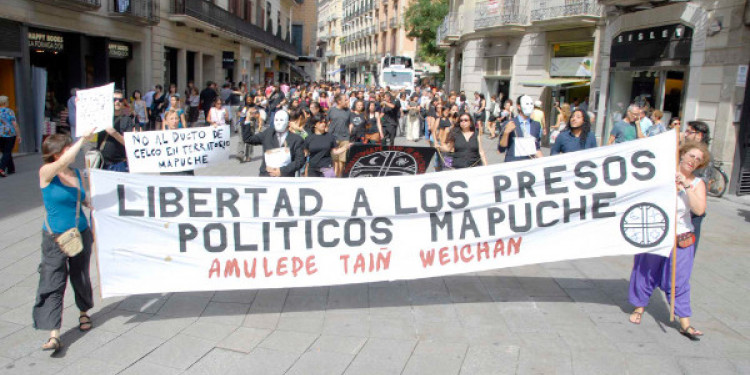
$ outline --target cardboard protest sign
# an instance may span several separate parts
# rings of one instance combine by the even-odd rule
[[[126,152],[131,173],[170,172],[193,170],[197,168],[203,168],[215,163],[227,161],[230,155],[230,132],[229,125],[218,127],[205,127],[160,131],[138,132],[126,132],[124,135]]]
[[[640,140],[545,158],[412,176],[339,179],[236,177],[197,177],[128,175],[100,170],[91,170],[91,190],[103,297],[185,291],[305,287],[432,277],[563,260],[652,252],[666,257],[674,245],[675,196],[675,136],[672,132]]]
[[[94,88],[83,90],[78,90],[76,96],[76,137],[82,137],[92,128],[100,131],[104,129],[113,127],[114,108],[113,104],[114,88],[114,82],[106,85]]]
[[[366,144],[355,144],[349,149],[347,161],[343,174],[348,177],[377,177],[411,175],[424,174],[430,162],[436,151],[433,147],[385,146]]]

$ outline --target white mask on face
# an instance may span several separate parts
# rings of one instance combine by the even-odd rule
[[[288,127],[289,119],[289,114],[285,111],[278,111],[274,117],[274,130],[278,133],[283,133],[287,131]]]
[[[534,108],[534,103],[531,97],[525,95],[521,97],[520,104],[522,113],[527,117],[530,117],[533,112]]]

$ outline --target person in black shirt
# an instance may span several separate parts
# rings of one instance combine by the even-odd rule
[[[369,102],[367,111],[365,111],[365,119],[363,141],[364,143],[373,144],[381,143],[383,136],[383,129],[381,123],[381,113],[375,108],[377,107],[374,101]]]
[[[332,155],[338,155],[344,153],[350,148],[353,143],[348,143],[342,147],[336,147],[337,143],[336,139],[333,135],[326,132],[327,124],[324,116],[320,115],[315,115],[310,118],[314,124],[314,133],[310,134],[304,141],[304,148],[305,154],[308,158],[307,166],[305,173],[305,177],[331,177],[335,176],[333,169],[333,162]]]
[[[98,135],[98,142],[97,146],[101,153],[103,163],[102,168],[113,171],[125,172],[129,171],[124,143],[123,132],[132,131],[134,124],[133,117],[123,114],[123,102],[125,100],[121,91],[115,91],[113,98],[114,102],[114,116],[112,128],[107,128]]]
[[[354,104],[354,109],[351,115],[350,120],[350,142],[363,142],[365,131],[365,124],[366,120],[365,113],[365,104],[363,100],[356,100]]]
[[[200,108],[204,111],[204,115],[207,119],[208,113],[214,104],[215,100],[218,95],[216,89],[216,82],[208,81],[205,88],[200,92]]]
[[[385,94],[385,101],[381,102],[383,115],[382,124],[384,136],[382,142],[383,147],[387,144],[391,146],[395,146],[395,140],[397,133],[398,123],[398,119],[400,115],[400,102],[396,100],[395,102],[393,96],[390,92]]]

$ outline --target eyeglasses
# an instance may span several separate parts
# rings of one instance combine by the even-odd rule
[[[689,130],[686,130],[685,133],[688,134],[701,134],[701,132]]]
[[[113,102],[123,102],[126,100],[123,98],[113,98]]]

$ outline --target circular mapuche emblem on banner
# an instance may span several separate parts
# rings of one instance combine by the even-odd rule
[[[354,164],[349,174],[349,177],[373,177],[392,176],[413,175],[417,174],[417,160],[407,152],[386,150],[384,151],[377,151],[360,158]]]
[[[654,247],[661,243],[667,235],[668,227],[668,218],[666,212],[656,205],[649,203],[641,203],[632,206],[626,211],[621,220],[621,231],[624,238],[631,244],[637,247],[644,248]]]

